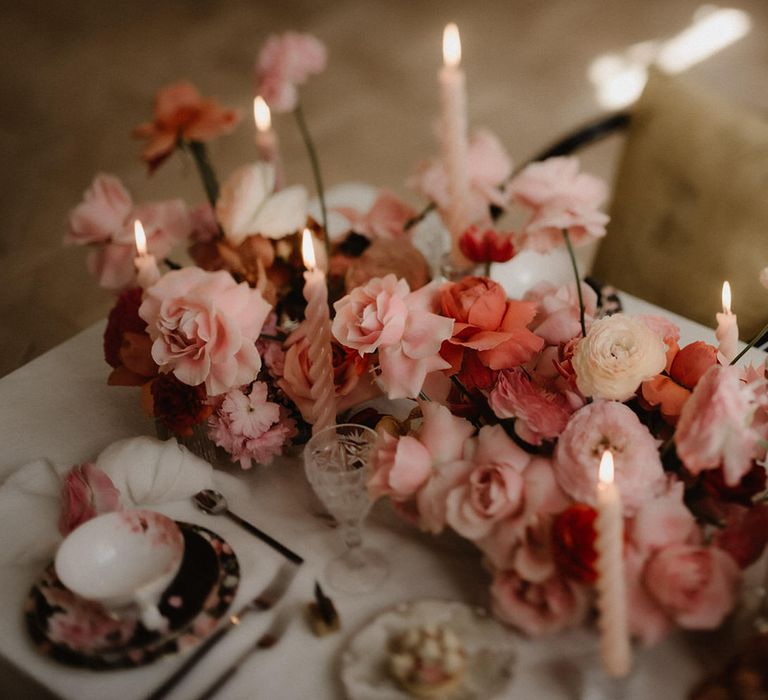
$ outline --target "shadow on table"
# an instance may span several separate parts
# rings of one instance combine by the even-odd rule
[[[23,698],[25,700],[58,700],[58,697],[29,676],[21,671],[4,659],[0,658],[0,691],[2,691],[2,697],[11,700]]]

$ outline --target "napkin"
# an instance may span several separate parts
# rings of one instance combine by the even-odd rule
[[[164,442],[150,437],[136,437],[118,441],[107,447],[95,460],[95,464],[107,474],[121,494],[121,505],[126,508],[152,506],[187,499],[199,490],[213,487],[213,471],[211,466],[172,439]],[[63,478],[72,465],[56,465],[45,459],[39,459],[25,465],[9,476],[0,487],[0,565],[23,565],[51,558],[62,537],[57,529],[61,509],[60,491]]]

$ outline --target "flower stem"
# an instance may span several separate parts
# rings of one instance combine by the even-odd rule
[[[324,192],[324,188],[320,168],[319,161],[315,147],[307,126],[303,111],[301,105],[297,103],[294,114],[306,148],[308,153],[312,169],[321,210],[322,225],[324,230],[326,251],[330,260],[330,243],[327,220],[327,215]]]
[[[580,324],[583,337],[586,337],[585,310],[581,286],[581,282],[576,259],[574,251],[567,229],[564,228],[562,232],[569,255],[576,282],[576,286],[579,304]]]
[[[183,142],[190,152],[194,160],[203,183],[204,188],[208,199],[212,207],[215,207],[219,194],[219,187],[217,178],[210,161],[206,147],[204,143],[196,141]]]
[[[755,346],[759,339],[768,332],[768,325],[767,323],[737,355],[729,364],[731,365],[735,365],[737,361],[743,357],[751,348]]]
[[[163,259],[164,264],[171,270],[177,270],[181,269],[182,266],[167,257]]]
[[[404,227],[404,231],[407,232],[411,228],[420,222],[432,211],[436,209],[436,205],[434,202],[430,202],[423,210],[414,216],[405,223]]]

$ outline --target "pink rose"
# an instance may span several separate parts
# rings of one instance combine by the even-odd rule
[[[598,209],[607,197],[607,187],[603,181],[586,173],[579,173],[579,160],[574,157],[555,157],[542,162],[530,163],[512,181],[509,188],[513,198],[516,202],[531,211],[531,216],[519,234],[517,248],[545,252],[564,244],[562,231],[567,230],[573,245],[579,245],[604,236],[609,217]]]
[[[574,500],[594,506],[599,463],[603,452],[607,447],[613,452],[616,482],[621,492],[625,514],[632,515],[645,500],[654,496],[662,486],[664,474],[656,443],[648,428],[643,425],[632,410],[618,402],[597,401],[583,407],[573,415],[557,443],[554,462],[555,474],[559,484]]]
[[[451,527],[464,537],[474,540],[486,536],[497,522],[521,509],[523,498],[523,483],[522,472],[530,460],[529,456],[508,437],[501,425],[481,427],[477,440],[477,448],[472,460],[473,467],[466,481],[449,492],[447,498],[446,520]]]
[[[524,579],[513,570],[496,573],[491,588],[493,614],[501,621],[534,636],[553,634],[565,628],[577,625],[583,620],[588,608],[588,598],[584,589],[561,577],[554,576],[541,583],[533,583]]]
[[[298,105],[298,93],[297,86],[305,83],[309,76],[323,71],[326,64],[326,49],[322,42],[310,34],[290,31],[280,35],[271,35],[262,48],[256,61],[257,92],[265,99],[272,111],[277,113],[292,111]]]
[[[391,274],[381,278],[373,278],[363,287],[359,287],[333,305],[336,313],[332,326],[333,335],[345,346],[356,350],[362,355],[378,351],[382,382],[391,399],[417,396],[429,372],[445,369],[449,366],[439,355],[440,345],[452,334],[453,320],[436,314],[436,288],[433,283],[411,293],[407,283]]]
[[[135,283],[136,275],[134,264],[136,253],[134,233],[134,220],[141,220],[145,230],[148,252],[160,260],[167,256],[174,244],[188,237],[191,231],[191,220],[183,200],[172,200],[135,206],[129,193],[118,178],[112,175],[98,174],[85,194],[83,202],[71,211],[69,217],[69,230],[64,239],[65,243],[80,245],[88,245],[92,247],[88,260],[89,271],[95,276],[101,286],[111,290],[119,291]]]
[[[758,455],[760,435],[751,425],[753,414],[756,408],[756,395],[752,386],[740,382],[740,368],[713,366],[702,377],[682,410],[675,434],[677,453],[690,473],[697,474],[704,470],[723,468],[726,484],[734,487],[750,469],[753,461]]]
[[[630,538],[637,548],[644,552],[660,549],[673,544],[690,542],[698,533],[695,519],[683,502],[684,483],[670,479],[666,492],[647,500],[641,505],[629,527]]]
[[[575,347],[572,362],[578,388],[584,396],[621,401],[631,398],[642,382],[660,373],[666,367],[666,347],[662,339],[642,321],[620,314],[616,314],[594,322],[589,329],[585,338],[581,339]]]
[[[536,302],[538,306],[536,316],[531,326],[531,330],[544,339],[548,345],[558,345],[581,335],[579,300],[575,283],[558,287],[548,282],[541,282],[524,294],[523,300]],[[594,318],[597,308],[597,294],[587,283],[581,283],[582,295],[585,307],[585,321],[588,327]]]
[[[148,323],[148,331],[153,341],[152,356],[163,372],[172,372],[183,383],[194,386],[204,382],[208,395],[217,395],[249,383],[255,379],[261,367],[261,359],[255,345],[271,309],[258,290],[251,289],[246,283],[237,284],[227,272],[207,272],[197,268],[184,268],[167,274],[146,292],[138,314]]]
[[[512,168],[512,164],[502,145],[493,133],[487,130],[479,130],[471,135],[467,156],[467,169],[470,188],[466,214],[470,224],[489,220],[489,205],[495,205],[503,208],[507,204],[508,197],[505,190],[499,186],[508,178]],[[437,204],[439,209],[446,210],[450,200],[448,186],[448,178],[443,160],[435,160],[424,163],[409,183],[423,195]]]
[[[672,621],[646,587],[643,578],[643,571],[647,558],[646,554],[630,546],[625,548],[624,562],[625,568],[625,580],[627,595],[627,609],[629,626],[631,634],[639,639],[644,645],[653,645],[662,640],[673,628]]]
[[[64,536],[83,523],[98,515],[120,509],[120,494],[107,474],[90,462],[85,464],[73,466],[64,478],[61,491],[62,507],[59,523],[59,530]]]
[[[521,367],[500,371],[488,401],[490,407],[500,419],[515,418],[515,432],[524,440],[532,444],[539,445],[542,441],[557,438],[565,428],[575,407],[565,394],[550,389],[534,382]]]
[[[381,440],[374,454],[372,465],[373,472],[368,484],[368,491],[372,499],[388,496],[395,500],[404,500],[413,496],[432,474],[432,458],[428,450],[416,437],[408,436],[397,438],[383,431],[380,436]]]
[[[643,576],[645,587],[678,626],[689,629],[711,629],[717,627],[734,606],[740,580],[740,573],[736,562],[723,550],[713,547],[678,544],[667,547],[656,554],[646,564]]]

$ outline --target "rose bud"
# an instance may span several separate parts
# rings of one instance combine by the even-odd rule
[[[512,233],[501,233],[491,229],[481,230],[475,225],[466,230],[459,240],[459,246],[462,253],[470,260],[477,263],[495,262],[500,263],[509,261],[516,253],[512,241]]]
[[[697,341],[687,345],[680,350],[675,357],[670,368],[670,375],[676,382],[689,389],[693,389],[703,374],[713,365],[717,364],[717,348],[702,341]]]

